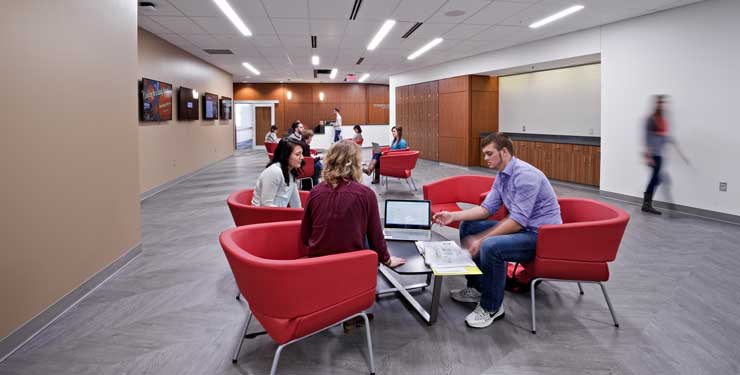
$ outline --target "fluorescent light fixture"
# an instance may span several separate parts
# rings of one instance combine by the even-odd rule
[[[317,55],[313,55],[311,59],[312,64],[315,65],[319,65],[319,56]]]
[[[384,23],[370,42],[367,47],[367,50],[374,50],[380,43],[389,32],[395,24],[397,22],[394,20],[386,20]]]
[[[319,95],[319,99],[320,101],[324,101],[325,96],[323,92],[320,92]]]
[[[416,58],[442,42],[444,40],[441,38],[436,38],[431,41],[417,50],[407,57],[408,60],[412,60]]]
[[[240,18],[226,0],[214,0],[215,3],[220,9],[227,17],[238,30],[245,36],[251,36],[252,34],[251,32]]]
[[[575,5],[545,18],[531,24],[529,27],[534,29],[542,26],[562,18],[581,10],[585,7],[581,5]]]
[[[198,90],[197,92],[194,88],[192,91],[192,95],[194,99],[197,99],[198,97]]]
[[[292,99],[292,93],[289,89],[287,92],[287,99],[290,100]]]
[[[369,73],[366,73],[361,76],[361,78],[357,81],[359,82],[363,82],[370,76]]]
[[[338,70],[337,68],[333,68],[331,71],[330,75],[330,79],[335,79],[338,72]]]
[[[253,74],[258,75],[260,75],[260,72],[250,64],[247,62],[243,62],[242,64],[246,69],[250,70]]]

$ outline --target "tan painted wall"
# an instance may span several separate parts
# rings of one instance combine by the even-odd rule
[[[216,120],[177,121],[177,90],[182,86],[198,90],[200,97],[200,115],[202,119],[202,95],[206,92],[233,98],[233,82],[232,75],[174,46],[145,30],[138,29],[138,65],[139,69],[138,80],[143,77],[171,83],[175,92],[173,96],[173,120],[159,123],[140,123],[139,128],[140,192],[147,191],[230,155],[234,148],[233,131],[233,120],[224,121]]]
[[[140,241],[139,179],[137,125],[136,43],[137,17],[136,3],[129,0],[85,1],[77,0],[55,1],[27,0],[23,1],[3,1],[0,7],[0,140],[0,213],[0,337],[6,336],[125,253]]]

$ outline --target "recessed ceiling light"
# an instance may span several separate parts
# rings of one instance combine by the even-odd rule
[[[213,0],[220,9],[227,17],[238,30],[245,36],[251,36],[252,34],[251,32],[229,4],[226,0]]]
[[[260,72],[250,64],[247,62],[243,62],[242,64],[246,69],[250,70],[253,74],[258,75],[260,75]]]
[[[315,65],[319,65],[320,60],[318,55],[313,55],[311,59],[312,64]]]
[[[370,75],[368,74],[370,73],[366,73],[361,76],[361,78],[357,81],[359,82],[363,82],[367,79],[368,79]]]
[[[407,57],[408,60],[412,60],[416,58],[422,54],[426,52],[437,45],[443,41],[443,39],[441,38],[436,38],[431,41],[417,50]]]
[[[380,43],[389,32],[395,24],[397,22],[394,20],[386,20],[384,23],[370,42],[367,47],[367,50],[374,50]]]
[[[333,68],[331,71],[330,75],[330,79],[334,79],[336,76],[338,72],[338,69],[337,68]]]
[[[533,28],[537,28],[557,20],[567,16],[583,9],[585,7],[581,5],[575,5],[545,18],[533,23],[528,27]]]

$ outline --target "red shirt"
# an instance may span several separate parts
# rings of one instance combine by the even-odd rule
[[[381,225],[377,199],[374,192],[366,186],[354,181],[340,183],[335,189],[326,183],[321,183],[313,188],[307,201],[301,226],[301,238],[304,245],[308,247],[308,257],[313,257],[366,249],[365,240],[367,239],[370,249],[376,251],[380,262],[385,263],[390,257],[388,252]]]

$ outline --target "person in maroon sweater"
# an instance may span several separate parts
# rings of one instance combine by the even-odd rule
[[[301,238],[304,245],[308,247],[308,257],[314,257],[360,250],[368,248],[377,252],[379,262],[393,268],[405,263],[405,259],[389,256],[381,225],[377,199],[374,192],[362,184],[361,155],[359,146],[351,141],[343,140],[332,145],[324,159],[323,182],[312,189],[304,210],[304,215],[301,226]]]

